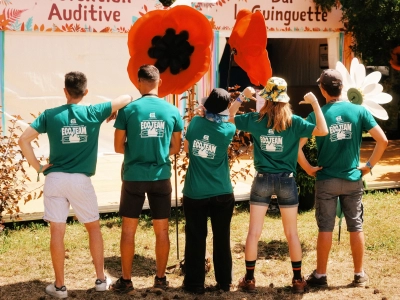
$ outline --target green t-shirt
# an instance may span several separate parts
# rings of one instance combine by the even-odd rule
[[[125,146],[123,179],[129,181],[153,181],[169,179],[171,176],[171,163],[169,157],[169,151],[172,134],[183,130],[183,123],[178,109],[173,105],[158,97],[146,96],[131,103],[119,111],[117,119],[114,125],[115,128],[126,131],[127,139]]]
[[[183,194],[188,197],[194,199],[202,199],[225,194],[229,194],[233,192],[231,181],[227,151],[236,130],[234,124],[227,122],[216,123],[201,117],[194,117],[187,128],[186,139],[189,144],[189,158],[190,160],[184,183]]]
[[[40,133],[47,133],[50,147],[50,155],[49,162],[52,166],[44,171],[45,176],[51,172],[80,173],[90,176],[95,174],[97,158],[99,129],[102,123],[111,113],[111,101],[99,104],[87,106],[75,104],[67,104],[54,108],[45,110],[30,126]]]
[[[362,175],[360,170],[358,170],[360,155],[360,148],[362,140],[362,134],[363,130],[368,131],[377,125],[376,121],[370,113],[361,105],[356,105],[346,101],[339,101],[341,102],[329,103],[323,106],[322,109],[328,128],[329,133],[325,136],[316,138],[318,153],[318,166],[324,167],[317,174],[317,180],[321,180],[333,178],[340,178],[352,181],[360,180]],[[315,124],[315,115],[312,112],[306,119]]]
[[[268,116],[266,116],[259,122],[259,113],[254,112],[235,116],[235,123],[238,130],[242,130],[251,133],[253,137],[254,147],[254,165],[257,172],[264,173],[271,173],[292,172],[295,177],[296,171],[298,152],[299,140],[302,137],[311,137],[315,125],[307,121],[296,115],[292,115],[292,126],[281,132],[276,132],[271,127],[267,127]]]

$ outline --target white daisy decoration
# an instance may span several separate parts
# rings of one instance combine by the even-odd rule
[[[368,110],[376,117],[383,120],[388,120],[388,115],[385,109],[380,104],[388,103],[392,100],[392,96],[387,93],[382,93],[383,89],[382,85],[378,83],[381,78],[381,74],[379,71],[375,71],[366,76],[366,70],[364,65],[359,63],[358,58],[353,58],[350,68],[350,74],[341,62],[337,62],[336,66],[336,70],[340,72],[343,78],[343,83],[342,96],[347,98],[350,102],[364,106]]]

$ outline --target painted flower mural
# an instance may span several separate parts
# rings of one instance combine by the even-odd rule
[[[381,78],[381,74],[379,71],[375,71],[366,76],[366,70],[364,65],[359,63],[358,58],[353,58],[350,68],[350,74],[341,62],[337,62],[336,68],[341,74],[343,78],[343,86],[342,95],[347,97],[350,102],[364,106],[376,117],[383,120],[388,120],[388,115],[385,109],[380,104],[388,103],[392,100],[392,96],[386,93],[382,93],[383,89],[382,85],[378,83]]]
[[[235,53],[234,58],[235,62],[246,72],[251,82],[252,83],[257,86],[261,85],[264,86],[272,75],[272,71],[271,66],[266,49],[267,41],[267,34],[264,17],[259,11],[252,13],[248,10],[242,9],[237,15],[237,19],[228,42],[232,50]]]
[[[140,66],[144,64],[153,64],[159,69],[161,74],[162,84],[159,89],[159,96],[163,97],[169,94],[180,94],[184,92],[200,80],[203,75],[208,71],[211,58],[211,53],[210,46],[213,36],[211,25],[205,16],[193,8],[186,6],[177,6],[167,10],[162,10],[150,11],[136,21],[128,33],[128,45],[130,58],[127,70],[131,81],[137,88],[137,72]]]

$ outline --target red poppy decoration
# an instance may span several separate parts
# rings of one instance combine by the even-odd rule
[[[162,83],[159,89],[159,97],[163,97],[169,94],[180,94],[184,92],[200,80],[203,75],[208,71],[211,59],[211,53],[210,46],[213,36],[212,29],[210,23],[204,15],[191,7],[187,6],[177,6],[169,10],[160,10],[150,11],[136,21],[128,33],[128,45],[130,56],[129,64],[127,69],[129,77],[133,84],[138,87],[137,74],[139,67],[144,64],[150,64],[154,65],[159,69]]]
[[[398,46],[392,50],[391,54],[391,58],[390,63],[393,69],[400,71],[400,46]]]
[[[248,10],[243,9],[238,12],[237,19],[228,42],[231,48],[235,52],[234,59],[237,64],[246,72],[252,84],[259,86],[260,85],[265,86],[268,80],[272,75],[272,70],[266,49],[267,41],[267,34],[264,17],[259,11],[252,13]]]

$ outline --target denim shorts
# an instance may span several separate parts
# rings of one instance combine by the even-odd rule
[[[318,227],[320,232],[333,232],[335,225],[337,200],[340,199],[341,206],[346,222],[348,231],[353,232],[362,231],[363,219],[363,206],[362,202],[363,190],[363,184],[361,179],[358,181],[350,181],[338,178],[329,179],[316,181],[316,191],[315,214]]]
[[[291,207],[297,207],[299,203],[298,198],[298,193],[296,183],[292,173],[286,172],[273,174],[269,173],[259,173],[257,172],[253,181],[250,194],[250,204],[255,205],[266,206],[270,204],[272,195],[276,195],[278,204],[280,208]]]

